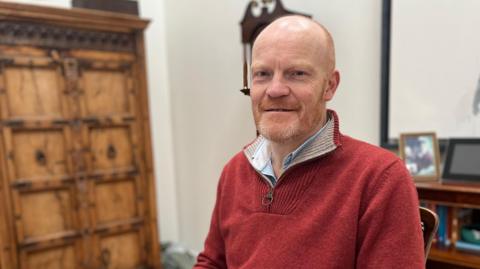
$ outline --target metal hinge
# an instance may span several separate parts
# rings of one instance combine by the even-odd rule
[[[65,58],[63,61],[63,66],[64,74],[67,80],[70,81],[74,81],[78,80],[78,73],[79,75],[78,66],[78,62],[76,59],[70,58]]]
[[[2,123],[6,126],[14,128],[16,127],[20,127],[24,125],[25,123],[26,122],[22,119],[8,119],[10,120],[6,120]]]
[[[26,189],[31,187],[32,186],[32,182],[27,180],[16,180],[10,185],[14,188],[19,189]]]

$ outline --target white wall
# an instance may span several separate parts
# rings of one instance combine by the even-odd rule
[[[166,14],[168,65],[172,111],[175,157],[175,167],[180,235],[180,241],[197,250],[202,248],[204,238],[207,232],[215,196],[217,180],[224,163],[254,137],[254,128],[250,114],[250,106],[248,98],[241,96],[238,90],[241,86],[241,54],[239,22],[243,16],[248,0],[230,0],[226,1],[206,0],[201,1],[183,0],[166,0],[165,10]],[[342,131],[351,135],[374,143],[378,142],[379,122],[381,1],[319,0],[283,0],[284,6],[289,9],[311,14],[330,29],[336,41],[338,58],[338,66],[343,76],[335,101],[330,105],[340,113]]]
[[[207,0],[201,1],[177,0],[166,0],[166,17],[169,77],[172,100],[172,108],[176,175],[180,236],[180,240],[188,246],[197,250],[201,248],[207,230],[214,201],[216,184],[224,163],[246,143],[255,137],[255,130],[250,116],[249,99],[241,95],[239,90],[242,86],[242,65],[239,21],[242,17],[247,1],[232,0],[228,1]]]
[[[165,12],[164,1],[152,0],[142,0],[139,5],[141,17],[152,20],[145,33],[149,97],[154,153],[154,164],[156,180],[157,207],[160,231],[160,237],[162,241],[179,241],[179,233],[177,196],[174,166],[174,149],[172,133],[171,99],[169,87],[169,74],[167,66],[168,57],[166,49],[166,41]]]

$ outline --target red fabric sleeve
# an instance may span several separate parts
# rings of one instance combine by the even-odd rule
[[[423,245],[423,239],[420,221],[418,197],[416,190],[410,175],[401,161],[396,161],[385,170],[379,180],[374,181],[362,200],[361,211],[357,241],[357,255],[356,268],[380,268],[401,269],[410,268],[415,269],[425,268],[425,261]]]

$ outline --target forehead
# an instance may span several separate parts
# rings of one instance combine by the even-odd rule
[[[322,55],[324,52],[321,48],[319,41],[309,35],[293,34],[284,34],[281,33],[277,34],[273,34],[259,38],[255,43],[252,52],[252,64],[266,64],[272,61],[278,61],[285,60],[292,64],[298,63],[299,64],[321,65],[322,61]]]

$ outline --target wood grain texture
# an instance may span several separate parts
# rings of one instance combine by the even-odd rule
[[[3,198],[0,203],[1,210],[0,221],[4,224],[0,226],[0,234],[3,248],[1,249],[2,255],[1,254],[2,260],[1,260],[3,268],[17,268],[17,252],[15,247],[16,243],[12,231],[14,228],[12,204],[12,196],[8,187],[9,183],[9,171],[6,169],[7,165],[7,159],[6,150],[3,143],[0,143],[0,166],[3,169],[0,169],[1,189],[1,198]],[[0,138],[2,142],[5,141],[5,136],[6,130],[0,130]]]
[[[141,242],[137,233],[133,232],[128,232],[126,233],[111,235],[100,238],[100,252],[99,256],[100,260],[100,266],[107,265],[111,268],[123,269],[132,268],[136,268],[143,264],[143,260],[141,248]]]
[[[138,215],[135,198],[136,199],[135,181],[127,180],[122,181],[116,180],[114,181],[101,183],[95,186],[96,218],[99,224],[115,221],[120,221],[138,217]]]
[[[450,223],[455,223],[459,220],[452,221],[457,215],[456,211],[460,208],[473,208],[480,209],[480,186],[473,184],[444,184],[437,182],[415,182],[417,188],[419,199],[426,202],[450,207]],[[473,253],[463,252],[458,250],[452,245],[449,247],[438,246],[433,244],[428,257],[427,268],[480,268],[480,256]],[[453,240],[458,238],[459,228],[458,223],[453,226],[448,237]]]
[[[14,156],[15,174],[15,179],[22,178],[33,180],[47,176],[64,175],[68,174],[67,167],[67,153],[64,133],[62,129],[56,129],[52,130],[27,130],[17,131],[13,133],[13,143],[12,147]]]
[[[7,237],[8,231],[5,221],[6,221],[5,215],[6,216],[4,205],[1,201],[0,203],[0,238],[2,239]],[[3,259],[5,246],[8,246],[8,242],[3,242],[9,240],[0,240],[0,269],[4,268],[4,262],[5,258],[4,257]],[[0,173],[0,195],[4,194],[3,193],[4,186],[3,185],[3,176],[1,172]],[[0,147],[0,153],[1,151],[1,145]],[[0,134],[0,138],[1,140],[1,136]]]
[[[67,9],[21,4],[4,2],[0,2],[0,19],[20,18],[28,20],[33,20],[40,21],[57,25],[63,25],[73,27],[92,29],[98,29],[116,32],[116,31],[129,32],[136,30],[144,30],[148,24],[148,20],[141,19],[135,16],[109,12],[88,10],[78,8],[74,9]]]
[[[40,252],[33,252],[29,253],[26,257],[27,261],[26,264],[26,268],[45,269],[73,269],[78,268],[76,259],[75,258],[75,250],[74,246],[68,245],[70,246],[59,247]]]
[[[18,61],[9,66],[5,66],[2,73],[5,93],[6,97],[6,107],[5,116],[13,118],[22,117],[63,117],[62,103],[63,85],[61,70],[55,66],[49,67],[38,65],[32,63],[22,66]]]
[[[56,190],[40,192],[26,193],[21,195],[20,201],[22,210],[22,223],[24,227],[24,238],[19,238],[20,240],[35,237],[64,232],[75,228],[75,218],[73,215],[74,210],[72,210],[72,195],[68,190],[62,189],[64,190]]]
[[[130,111],[128,100],[128,91],[127,78],[123,72],[113,71],[103,71],[105,70],[98,71],[84,70],[82,75],[85,107],[85,111],[84,112],[85,116],[106,116],[118,114],[128,114]]]
[[[160,250],[159,245],[154,238],[159,238],[157,227],[158,219],[157,219],[156,196],[156,190],[154,174],[153,161],[152,142],[151,135],[149,101],[147,86],[146,57],[145,50],[138,50],[137,55],[136,69],[135,70],[137,79],[138,99],[137,104],[138,102],[137,110],[140,116],[137,123],[140,131],[140,135],[143,139],[143,144],[141,148],[143,160],[142,173],[146,176],[145,187],[147,191],[147,204],[150,205],[147,210],[148,220],[147,218],[148,231],[147,238],[150,238],[149,244],[151,251],[149,258],[155,269],[156,268],[161,268]],[[136,40],[138,48],[145,48],[144,32],[136,30]]]
[[[0,190],[1,194],[0,213],[0,263],[3,268],[44,269],[69,268],[161,268],[157,224],[157,218],[145,69],[143,30],[149,22],[132,16],[81,10],[70,10],[23,5],[0,2],[0,22],[21,22],[27,34],[33,29],[29,24],[41,23],[63,31],[57,32],[59,40],[68,40],[69,28],[73,31],[97,31],[134,37],[134,51],[109,50],[109,46],[95,49],[55,47],[32,43],[0,44]]]

